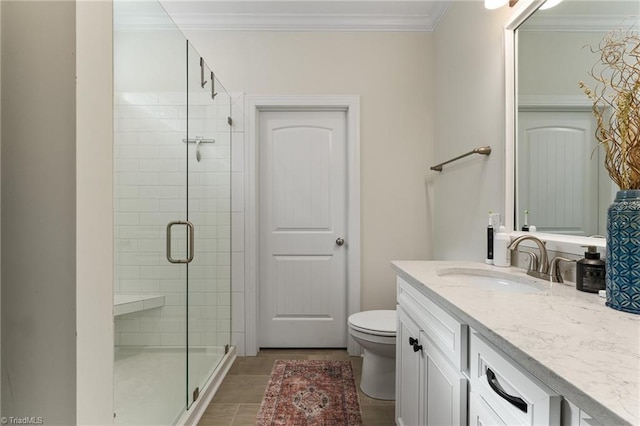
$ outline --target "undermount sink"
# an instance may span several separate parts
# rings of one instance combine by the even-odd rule
[[[546,283],[524,276],[520,276],[504,272],[486,269],[464,268],[444,268],[437,270],[437,275],[458,284],[468,283],[483,289],[505,292],[518,293],[540,293],[546,289]]]

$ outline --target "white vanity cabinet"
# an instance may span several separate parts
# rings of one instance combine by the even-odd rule
[[[398,277],[398,308],[396,374],[396,417],[398,426],[467,425],[467,380],[463,372],[466,367],[466,355],[467,327],[440,308],[402,279]]]
[[[472,426],[495,425],[560,426],[562,397],[527,372],[482,336],[463,323],[404,280],[398,276],[397,298],[396,383],[396,421],[398,426],[468,425]],[[587,426],[582,421],[579,426]]]
[[[478,262],[438,261],[393,261],[392,266],[397,273],[397,306],[398,314],[396,374],[396,424],[403,426],[419,426],[435,424],[569,426],[640,425],[640,400],[627,397],[638,394],[640,388],[637,341],[627,337],[637,335],[640,328],[640,317],[612,310],[599,297],[580,292],[570,285],[545,284],[536,292],[515,292],[497,285],[501,278],[511,277],[513,283],[531,279],[522,270],[515,268],[498,268]],[[595,362],[602,357],[602,347],[615,355],[615,362]],[[469,277],[496,278],[496,285],[487,286],[484,280],[474,280]]]

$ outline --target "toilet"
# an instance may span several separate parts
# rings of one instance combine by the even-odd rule
[[[395,368],[396,346],[396,310],[372,310],[351,314],[348,319],[349,333],[364,350],[362,375],[360,387],[365,394],[375,399],[388,400],[395,400]]]

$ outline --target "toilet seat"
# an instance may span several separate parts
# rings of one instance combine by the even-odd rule
[[[363,333],[380,336],[396,337],[396,310],[373,310],[371,311],[365,311],[356,313],[351,315],[348,320],[349,325],[352,329]]]

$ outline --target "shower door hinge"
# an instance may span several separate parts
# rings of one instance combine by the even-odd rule
[[[230,349],[229,344],[226,344],[224,348],[224,353],[225,355],[228,354],[229,350]]]
[[[193,392],[193,402],[194,402],[198,399],[199,395],[199,387],[196,387],[194,391]]]
[[[233,121],[231,117],[228,117],[228,125],[230,125],[230,127],[233,123]]]

